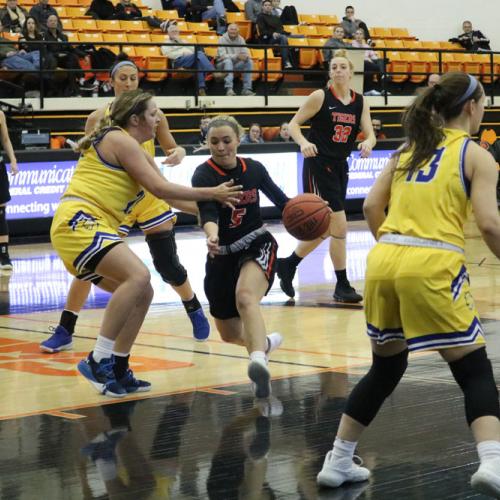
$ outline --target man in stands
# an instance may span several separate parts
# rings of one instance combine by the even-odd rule
[[[203,71],[197,72],[198,84],[198,94],[201,96],[206,96],[206,91],[205,74],[215,69],[203,51],[199,49],[196,54],[194,45],[187,45],[181,40],[179,27],[173,23],[168,26],[167,31],[169,39],[161,48],[162,53],[173,61],[173,68],[194,68]],[[175,43],[180,45],[170,45]]]
[[[347,38],[354,38],[354,35],[357,29],[361,28],[363,30],[364,34],[363,38],[370,44],[370,34],[366,24],[361,20],[355,18],[354,12],[354,7],[349,5],[345,9],[345,15],[342,20],[341,24],[344,30],[344,36]]]
[[[39,3],[33,6],[30,10],[29,15],[36,19],[40,27],[45,27],[47,23],[48,16],[55,15],[59,19],[57,11],[53,7],[48,4],[48,0],[39,0]],[[61,30],[62,27],[59,20],[58,22],[58,26]]]
[[[456,38],[449,39],[451,41],[460,43],[465,50],[474,51],[490,51],[491,49],[489,44],[490,40],[482,34],[482,32],[478,30],[473,30],[471,21],[464,21],[462,26],[464,32]]]
[[[340,25],[335,26],[333,32],[333,37],[328,40],[325,44],[323,49],[323,56],[326,64],[329,65],[329,61],[333,56],[333,52],[338,49],[343,48],[349,48],[351,44],[344,42],[344,28]]]
[[[227,31],[223,36],[219,38],[219,45],[216,65],[218,69],[227,71],[224,79],[226,95],[231,96],[236,95],[233,88],[234,71],[243,71],[242,75],[243,87],[241,94],[243,96],[252,96],[256,94],[252,91],[252,74],[253,64],[248,47],[240,47],[247,44],[244,39],[239,33],[239,29],[237,24],[233,23],[228,26]]]

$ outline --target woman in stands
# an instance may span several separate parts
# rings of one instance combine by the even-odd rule
[[[369,106],[362,96],[350,88],[353,71],[353,64],[347,57],[346,51],[342,49],[336,51],[330,62],[330,85],[326,88],[314,91],[300,108],[289,125],[290,133],[294,140],[300,147],[304,156],[303,173],[303,187],[305,192],[316,193],[328,202],[332,210],[330,228],[330,254],[335,270],[337,282],[333,298],[339,302],[359,302],[363,299],[351,286],[346,274],[346,246],[347,224],[345,207],[348,179],[348,166],[347,159],[352,152],[359,128],[367,138],[357,146],[361,153],[361,157],[369,157],[376,141],[372,127]],[[292,282],[299,263],[322,242],[322,238],[309,242],[300,242],[293,253],[288,258],[278,259],[277,271],[282,289],[288,296],[293,297],[295,292]],[[311,120],[311,129],[307,140],[303,135],[300,126]]]
[[[332,450],[327,455],[317,483],[334,488],[348,481],[365,481],[370,475],[369,470],[352,463],[353,454],[364,429],[372,422],[384,401],[395,389],[407,369],[408,351],[437,350],[447,363],[456,381],[464,393],[466,417],[477,445],[481,465],[470,481],[473,487],[486,494],[500,499],[500,412],[497,388],[486,350],[483,330],[471,295],[464,254],[464,224],[472,207],[479,228],[488,247],[500,259],[500,225],[495,188],[498,177],[497,167],[491,155],[470,139],[470,134],[477,133],[484,113],[485,94],[481,85],[475,77],[459,72],[445,74],[435,86],[425,89],[406,110],[403,119],[406,143],[394,156],[378,177],[364,204],[364,210],[370,230],[378,242],[368,256],[365,292],[365,315],[373,352],[372,368],[353,390],[347,402]]]
[[[130,352],[153,296],[149,271],[139,258],[124,244],[118,230],[125,214],[129,213],[144,197],[144,188],[153,195],[164,200],[174,198],[189,201],[204,201],[215,199],[222,203],[236,203],[241,192],[229,182],[213,188],[195,189],[167,182],[162,176],[153,159],[141,145],[153,139],[162,118],[151,94],[135,90],[123,93],[113,102],[108,116],[101,119],[95,128],[79,142],[78,149],[82,153],[68,187],[55,214],[51,228],[51,241],[70,273],[81,280],[91,280],[105,290],[113,293],[106,308],[94,350],[78,364],[79,371],[100,393],[115,397],[122,397],[128,393],[150,390],[150,383],[136,379],[129,367]]]
[[[243,195],[236,207],[230,208],[217,202],[198,202],[201,224],[207,236],[208,253],[206,266],[205,291],[218,331],[224,341],[246,347],[249,354],[248,376],[253,381],[255,398],[267,398],[270,394],[270,374],[267,366],[269,353],[281,345],[281,334],[275,333],[266,336],[266,330],[259,304],[271,287],[274,279],[277,245],[276,241],[263,225],[259,202],[259,191],[263,192],[281,211],[289,199],[272,180],[262,164],[249,158],[241,158],[236,155],[243,129],[233,117],[219,116],[212,119],[208,125],[207,142],[212,157],[197,168],[191,181],[194,187],[215,186],[226,180],[234,180],[243,187]]]
[[[167,203],[146,192],[144,197],[121,223],[120,234],[125,237],[136,222],[145,235],[153,260],[154,266],[165,282],[169,283],[180,297],[193,328],[193,335],[196,340],[202,341],[208,338],[210,327],[202,308],[191,286],[187,273],[178,258],[174,230],[176,217]],[[85,303],[91,288],[91,282],[75,278],[72,283],[60,321],[52,336],[40,344],[41,350],[50,353],[71,349],[74,330],[79,313]],[[135,64],[124,56],[111,69],[110,78],[116,97],[120,96],[123,92],[138,89],[139,73]],[[167,156],[164,163],[171,166],[178,165],[185,156],[185,149],[177,145],[170,131],[165,115],[159,109],[160,121],[155,135]],[[111,106],[109,105],[92,113],[87,120],[85,131],[89,135],[100,120],[109,115]],[[198,214],[196,203],[174,202],[176,207],[189,213]],[[153,158],[155,154],[154,138],[141,145]]]

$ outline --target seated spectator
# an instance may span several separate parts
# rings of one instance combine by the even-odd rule
[[[34,17],[37,21],[42,30],[46,29],[48,17],[51,15],[56,15],[58,23],[58,28],[62,29],[57,12],[53,7],[48,4],[48,0],[39,0],[39,3],[33,6],[29,11],[29,15]]]
[[[387,139],[386,135],[382,132],[382,124],[381,120],[376,118],[372,118],[371,123],[372,121],[372,125],[377,141]],[[363,132],[359,132],[356,138],[356,141],[361,142],[365,140],[365,136]]]
[[[246,0],[244,8],[245,10],[245,18],[253,23],[256,23],[258,15],[262,12],[262,2],[259,0]]]
[[[216,30],[218,34],[222,34],[225,32],[227,23],[225,18],[226,12],[223,0],[191,0],[189,6],[187,7],[186,20],[193,22],[206,21],[214,18],[216,22]]]
[[[91,16],[95,19],[102,20],[109,20],[116,19],[116,14],[115,7],[110,0],[92,0],[89,9],[85,15]]]
[[[259,144],[264,143],[261,125],[257,123],[252,123],[249,128],[247,134],[245,134],[241,140],[241,144]]]
[[[152,16],[143,16],[141,11],[139,7],[138,7],[129,0],[120,0],[120,2],[116,5],[115,10],[116,19],[123,20],[145,20],[151,28],[160,28],[164,31],[165,24],[157,18]]]
[[[440,75],[435,73],[431,73],[433,74],[430,74],[427,81],[427,85],[428,87],[432,87],[436,85],[439,81],[440,79]]]
[[[257,24],[259,36],[259,42],[263,44],[279,44],[283,63],[285,69],[293,68],[290,58],[290,52],[288,46],[288,34],[284,29],[280,18],[272,14],[272,4],[271,0],[264,0],[262,3],[262,12],[257,17]]]
[[[336,25],[333,30],[333,37],[328,40],[325,44],[323,50],[322,48],[323,56],[327,66],[333,56],[334,51],[341,48],[349,48],[351,44],[344,42],[344,28],[340,25]]]
[[[482,32],[478,30],[473,30],[471,21],[464,21],[462,27],[464,32],[456,38],[448,40],[452,42],[459,43],[465,50],[474,51],[490,51],[491,49],[489,44],[490,40],[482,34]]]
[[[359,27],[363,30],[364,34],[363,38],[370,44],[371,39],[369,31],[366,24],[362,21],[355,18],[353,6],[347,6],[345,9],[345,15],[342,20],[341,24],[344,29],[344,36],[351,39],[354,38],[354,34]]]
[[[189,138],[187,144],[192,144],[203,147],[206,146],[208,128],[211,118],[208,116],[203,116],[200,121],[200,132],[196,135]]]
[[[253,64],[248,47],[239,47],[233,45],[246,45],[244,38],[239,33],[238,25],[233,23],[229,25],[227,31],[223,36],[219,38],[219,45],[216,62],[217,69],[228,71],[224,77],[226,95],[231,96],[236,95],[233,88],[234,71],[243,71],[242,76],[243,86],[241,96],[252,96],[256,94],[252,91],[252,73],[248,72],[253,70]]]
[[[68,75],[68,83],[64,90],[64,96],[68,97],[80,95],[78,82],[81,81],[82,85],[84,75],[79,62],[79,56],[85,55],[68,43],[68,37],[58,27],[58,17],[55,15],[50,15],[47,20],[46,30],[44,36],[45,41],[51,43],[47,43],[47,50],[55,58],[58,67],[69,70]]]
[[[19,50],[14,44],[9,43],[0,45],[0,65],[1,69],[31,71],[38,71],[40,67],[40,52],[28,52],[24,50]],[[0,35],[0,42],[10,42],[12,41]],[[2,33],[6,30],[0,22],[0,33]]]
[[[283,25],[298,25],[299,23],[298,15],[295,6],[286,6],[282,9],[280,5],[280,0],[271,0],[273,8],[272,11],[273,15],[275,15],[279,17]]]
[[[17,33],[21,33],[23,27],[27,18],[28,14],[27,10],[17,4],[17,0],[7,0],[5,8],[0,9],[0,20],[4,28],[8,31]]]
[[[364,71],[365,75],[364,82],[364,91],[365,95],[382,95],[379,91],[375,89],[375,76],[380,80],[382,74],[384,69],[383,64],[383,60],[379,58],[377,54],[373,51],[371,47],[364,39],[364,32],[360,27],[355,33],[355,38],[352,42],[352,47],[359,48],[365,48],[364,57]]]
[[[293,142],[293,140],[290,135],[288,122],[283,122],[280,127],[279,133],[278,134],[273,140],[273,142]]]
[[[198,84],[198,93],[201,97],[206,95],[206,85],[205,78],[206,72],[214,71],[214,67],[202,50],[198,50],[195,55],[195,46],[185,44],[180,37],[180,30],[176,23],[170,23],[167,28],[169,40],[161,48],[162,53],[170,59],[174,68],[195,68],[203,71],[197,72]],[[175,43],[181,45],[170,45]]]

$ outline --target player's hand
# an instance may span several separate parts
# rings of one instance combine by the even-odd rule
[[[184,148],[179,146],[176,147],[171,149],[167,151],[168,155],[162,163],[163,164],[169,166],[174,166],[180,164],[184,158],[186,154],[186,152]]]
[[[19,170],[17,163],[17,161],[12,161],[10,164],[11,175],[14,176],[17,174],[18,174]]]
[[[300,146],[301,152],[305,158],[313,157],[317,156],[318,152],[316,145],[308,141],[306,141]]]
[[[213,199],[217,201],[222,204],[234,209],[236,204],[238,203],[242,194],[242,185],[234,185],[234,180],[229,181],[221,184],[213,188],[211,188],[213,192]]]
[[[360,157],[362,158],[366,158],[370,156],[372,151],[372,146],[368,140],[366,140],[358,144],[358,150],[360,150]]]
[[[219,238],[216,234],[216,236],[211,236],[207,237],[207,245],[209,256],[213,258],[214,256],[219,254],[220,252],[219,242]]]

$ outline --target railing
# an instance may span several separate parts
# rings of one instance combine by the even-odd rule
[[[247,47],[251,51],[255,49],[263,50],[263,59],[253,58],[260,66],[249,71],[243,71],[237,70],[236,73],[255,73],[262,74],[261,84],[265,106],[269,105],[269,96],[279,81],[281,76],[289,74],[300,74],[315,75],[327,79],[326,69],[283,69],[275,65],[278,57],[269,55],[268,49],[281,49],[279,45],[260,44],[258,45],[229,45],[233,47]],[[388,71],[390,63],[406,62],[412,65],[410,60],[394,61],[389,61],[388,53],[437,53],[437,72],[442,74],[450,62],[443,61],[443,55],[448,53],[457,54],[472,54],[467,52],[448,49],[406,48],[376,48],[372,49],[382,53],[383,68],[380,74],[390,77],[396,77],[400,75],[413,76],[426,76],[435,71]],[[6,70],[10,73],[23,74],[36,74],[39,80],[40,102],[40,108],[43,109],[46,96],[46,84],[48,79],[53,77],[60,69],[51,70],[43,68],[47,57],[47,47],[51,44],[59,44],[59,42],[29,41],[29,45],[40,45],[40,68],[36,71],[24,70]],[[499,76],[500,68],[500,61],[496,62],[495,58],[500,52],[483,52],[479,55],[488,57],[488,64],[478,63],[480,71],[470,73],[486,82],[491,84],[486,89],[493,105],[495,100],[494,83]],[[173,61],[166,58],[165,67],[155,68],[144,67],[139,60],[147,61],[147,56],[132,56],[141,72],[156,74],[163,73],[167,75],[164,81],[158,82],[163,90],[170,74],[190,74],[194,76],[201,72],[208,71],[190,68],[172,68]],[[96,47],[117,47],[120,51],[125,47],[159,47],[159,43],[147,42],[142,43],[122,42],[99,42],[90,43],[86,42],[70,42],[71,47],[87,46],[92,45]],[[204,48],[217,48],[223,46],[217,43],[189,43],[172,43],[168,46],[188,46],[195,47],[196,59]],[[79,73],[109,74],[110,68],[96,68],[88,67],[80,69],[62,69],[66,74]],[[309,50],[322,51],[324,47],[311,45],[294,45],[288,45],[289,50]],[[387,85],[388,78],[381,78],[381,86],[385,104],[388,104]],[[194,78],[193,95],[198,106],[198,79]],[[221,73],[233,72],[221,69],[215,66],[214,72]],[[16,45],[15,41],[0,42],[0,45]],[[347,48],[348,51],[354,50],[365,51],[365,48]],[[356,74],[369,74],[359,70]],[[318,66],[322,58],[317,57]],[[160,57],[159,53],[150,57]],[[489,71],[483,71],[487,65]],[[336,51],[327,46],[328,50]],[[275,76],[279,73],[280,77]]]

